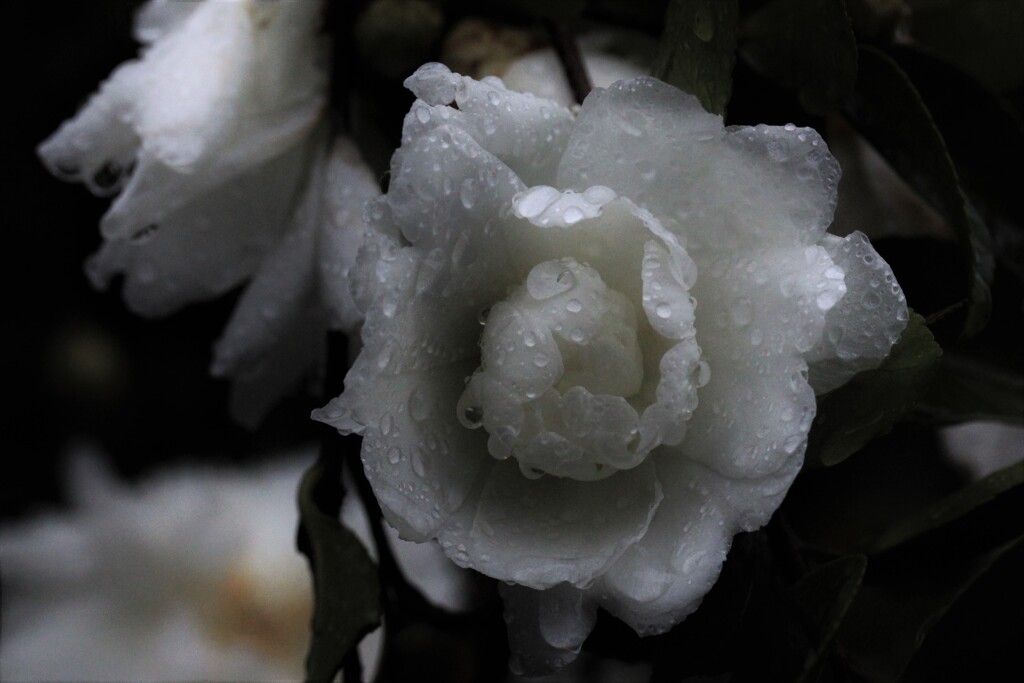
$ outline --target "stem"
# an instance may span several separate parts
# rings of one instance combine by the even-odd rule
[[[592,85],[577,43],[573,34],[566,24],[548,20],[545,24],[556,52],[562,65],[577,104],[581,104],[592,89]]]

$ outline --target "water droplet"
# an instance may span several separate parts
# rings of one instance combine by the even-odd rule
[[[672,308],[670,304],[666,302],[661,302],[657,304],[655,310],[656,314],[659,318],[666,319],[670,318],[672,314]]]
[[[574,206],[570,206],[563,212],[563,220],[566,225],[571,225],[577,223],[582,220],[585,216],[582,210]]]
[[[578,313],[582,311],[582,303],[577,299],[573,298],[568,301],[566,305],[566,309],[571,313]]]
[[[487,307],[480,310],[477,315],[477,320],[480,325],[486,325],[487,319],[491,311],[491,307]]]
[[[562,194],[556,189],[549,186],[535,186],[513,198],[514,209],[518,216],[529,219],[535,218],[544,212]]]
[[[393,447],[388,450],[387,455],[387,459],[393,466],[399,463],[401,459],[401,453],[400,449],[396,447]]]
[[[829,289],[820,293],[817,297],[816,302],[818,307],[823,311],[830,310],[842,297],[844,293],[844,290],[836,289]]]
[[[416,107],[416,116],[419,122],[423,124],[429,123],[431,116],[429,109],[426,106]]]
[[[423,455],[420,449],[413,449],[411,457],[411,462],[414,473],[418,476],[423,477],[425,474],[425,468],[423,460]]]
[[[462,181],[460,192],[460,200],[465,209],[471,209],[475,205],[476,197],[475,180],[468,178]]]
[[[701,360],[696,367],[694,375],[694,382],[697,387],[703,387],[710,381],[711,373],[710,365],[705,361]]]
[[[408,405],[408,411],[413,420],[420,422],[425,420],[428,416],[430,407],[426,397],[419,387],[413,389],[409,396]]]
[[[583,192],[583,199],[589,203],[595,205],[603,205],[609,202],[617,196],[614,190],[604,186],[592,186]]]
[[[545,300],[569,290],[576,284],[575,276],[561,261],[547,261],[534,267],[527,276],[527,290],[535,300]]]
[[[548,365],[550,361],[550,359],[546,354],[542,353],[537,353],[534,358],[534,363],[537,367],[542,368]]]
[[[386,436],[390,433],[392,429],[394,424],[394,420],[390,414],[386,414],[381,421],[380,429],[382,434]]]
[[[462,414],[463,419],[462,423],[466,426],[472,429],[478,428],[482,424],[483,418],[483,409],[479,406],[473,405],[466,407]]]

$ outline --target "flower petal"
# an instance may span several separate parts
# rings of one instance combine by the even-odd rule
[[[674,453],[667,453],[659,458],[659,477],[665,480],[665,497],[644,538],[628,549],[595,586],[600,605],[627,623],[642,636],[664,632],[694,611],[717,577],[736,529],[726,523],[727,517],[717,504],[718,479],[703,477],[704,468]],[[661,474],[662,463],[670,462],[671,475]]]
[[[572,129],[573,115],[568,109],[552,101],[507,89],[500,79],[490,77],[479,81],[453,73],[440,63],[423,65],[404,84],[425,102],[432,105],[449,105],[454,102],[463,116],[465,128],[483,148],[503,161],[527,184],[553,183],[556,169]]]
[[[511,654],[509,666],[513,674],[531,676],[543,674],[563,667],[576,659],[582,645],[596,622],[596,605],[580,590],[568,584],[560,584],[543,592],[511,584],[497,584],[504,604]]]
[[[427,370],[396,373],[368,373],[360,366],[377,361],[364,351],[346,380],[346,392],[312,415],[346,433],[358,432],[363,435],[362,456],[364,469],[387,520],[405,540],[423,541],[437,534],[437,530],[468,496],[481,468],[491,463],[482,434],[461,428],[453,410],[463,387],[463,378],[472,372],[472,366],[466,362],[436,366]]]
[[[479,491],[439,534],[441,545],[455,562],[501,580],[539,589],[549,588],[565,581],[581,588],[589,585],[632,544],[644,536],[663,495],[650,460],[634,468],[597,481],[581,481],[550,476],[530,480],[522,475],[517,464],[508,460],[495,463]]]
[[[844,269],[847,294],[827,313],[825,331],[818,343],[807,356],[810,366],[810,382],[818,394],[823,394],[843,384],[858,372],[876,367],[883,361],[899,338],[909,318],[906,300],[890,266],[878,254],[862,233],[855,232],[842,239],[829,235],[822,243],[838,267]]]
[[[685,236],[688,248],[714,248],[722,251],[776,244],[814,244],[832,220],[840,169],[815,131],[792,126],[722,127],[721,119],[704,111],[696,98],[649,77],[620,82],[603,91],[594,91],[585,101],[558,172],[559,186],[577,188],[598,184],[606,185],[657,215],[668,228]]]

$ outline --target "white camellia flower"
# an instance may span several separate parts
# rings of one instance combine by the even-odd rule
[[[405,82],[418,98],[405,120],[402,144],[392,160],[390,191],[370,208],[371,231],[353,271],[353,294],[364,311],[363,350],[346,378],[345,392],[315,415],[345,433],[362,433],[364,467],[388,521],[408,540],[436,539],[452,560],[510,584],[504,588],[515,671],[539,672],[575,658],[601,606],[645,635],[665,631],[692,612],[716,579],[734,534],[766,524],[801,467],[818,394],[881,362],[909,319],[904,297],[889,268],[859,232],[844,239],[828,235],[840,169],[815,131],[791,126],[723,127],[721,118],[703,111],[696,98],[647,76],[592,91],[576,115],[554,102],[510,91],[497,79],[471,80],[429,63]]]
[[[340,138],[329,144],[326,128],[326,38],[319,33],[324,4],[318,0],[244,0],[184,2],[150,0],[136,16],[136,38],[146,45],[139,59],[121,65],[79,112],[38,148],[42,159],[58,178],[83,182],[97,195],[117,195],[100,226],[106,242],[87,265],[91,281],[101,289],[122,273],[128,307],[146,316],[165,315],[193,301],[213,298],[253,278],[216,350],[213,373],[234,379],[232,412],[245,423],[256,424],[280,395],[292,389],[322,358],[326,329],[354,331],[361,319],[349,296],[345,278],[363,235],[362,204],[380,193],[376,182],[350,141]]]
[[[218,295],[248,277],[285,229],[292,205],[302,186],[326,99],[326,72],[321,66],[326,43],[318,35],[322,3],[304,0],[269,3],[252,0],[185,2],[151,0],[137,16],[136,37],[146,44],[139,58],[121,65],[77,114],[40,146],[39,153],[50,170],[61,179],[84,182],[97,195],[118,195],[100,225],[106,242],[89,264],[94,283],[105,286],[116,274],[125,274],[124,295],[131,309],[150,316],[168,313],[188,302]]]

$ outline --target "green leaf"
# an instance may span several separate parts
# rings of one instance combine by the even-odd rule
[[[375,565],[356,536],[340,524],[336,515],[326,514],[320,502],[322,489],[341,484],[328,474],[329,470],[322,461],[317,461],[303,476],[298,495],[300,516],[299,547],[308,557],[311,566],[315,595],[311,642],[306,662],[307,680],[317,682],[333,682],[345,656],[363,636],[380,623],[380,589]]]
[[[732,91],[732,70],[735,62],[736,26],[738,11],[737,0],[671,0],[666,13],[664,30],[660,39],[654,74],[658,78],[696,96],[708,112],[724,115]]]
[[[893,523],[874,541],[868,552],[880,552],[894,547],[963,517],[974,510],[1024,482],[1024,462],[1019,462],[996,472]]]
[[[957,232],[964,261],[966,310],[962,328],[962,336],[973,336],[985,326],[991,307],[990,287],[994,266],[988,230],[965,195],[941,134],[934,124],[931,115],[911,81],[892,59],[876,48],[862,46],[859,53],[858,75],[854,89],[846,100],[845,109],[855,125],[893,167]]]
[[[899,680],[928,635],[952,607],[966,595],[972,587],[1005,557],[1017,552],[1022,540],[1018,538],[976,557],[967,557],[950,553],[921,555],[916,561],[907,562],[875,577],[870,571],[840,628],[838,637],[850,667],[870,683],[894,683]]]
[[[814,569],[799,580],[790,590],[790,595],[804,619],[813,650],[809,655],[799,681],[811,680],[823,657],[828,651],[836,633],[860,587],[867,565],[867,559],[860,554],[839,558]]]
[[[929,393],[917,408],[917,413],[933,421],[943,423],[954,423],[979,420],[994,420],[1014,424],[1024,424],[1024,376],[1010,368],[998,367],[978,359],[958,354],[946,353],[940,361],[934,391]]]
[[[796,90],[802,106],[810,113],[822,114],[834,109],[840,100],[853,88],[857,71],[857,50],[855,37],[842,0],[774,0],[750,16],[742,25],[740,34],[741,54],[756,70],[786,87]]]
[[[872,439],[888,432],[896,421],[908,413],[915,405],[932,380],[941,351],[920,315],[913,312],[900,340],[880,367],[857,374],[848,383],[819,399],[817,414],[809,436],[808,459],[824,465],[835,465],[857,451]]]

